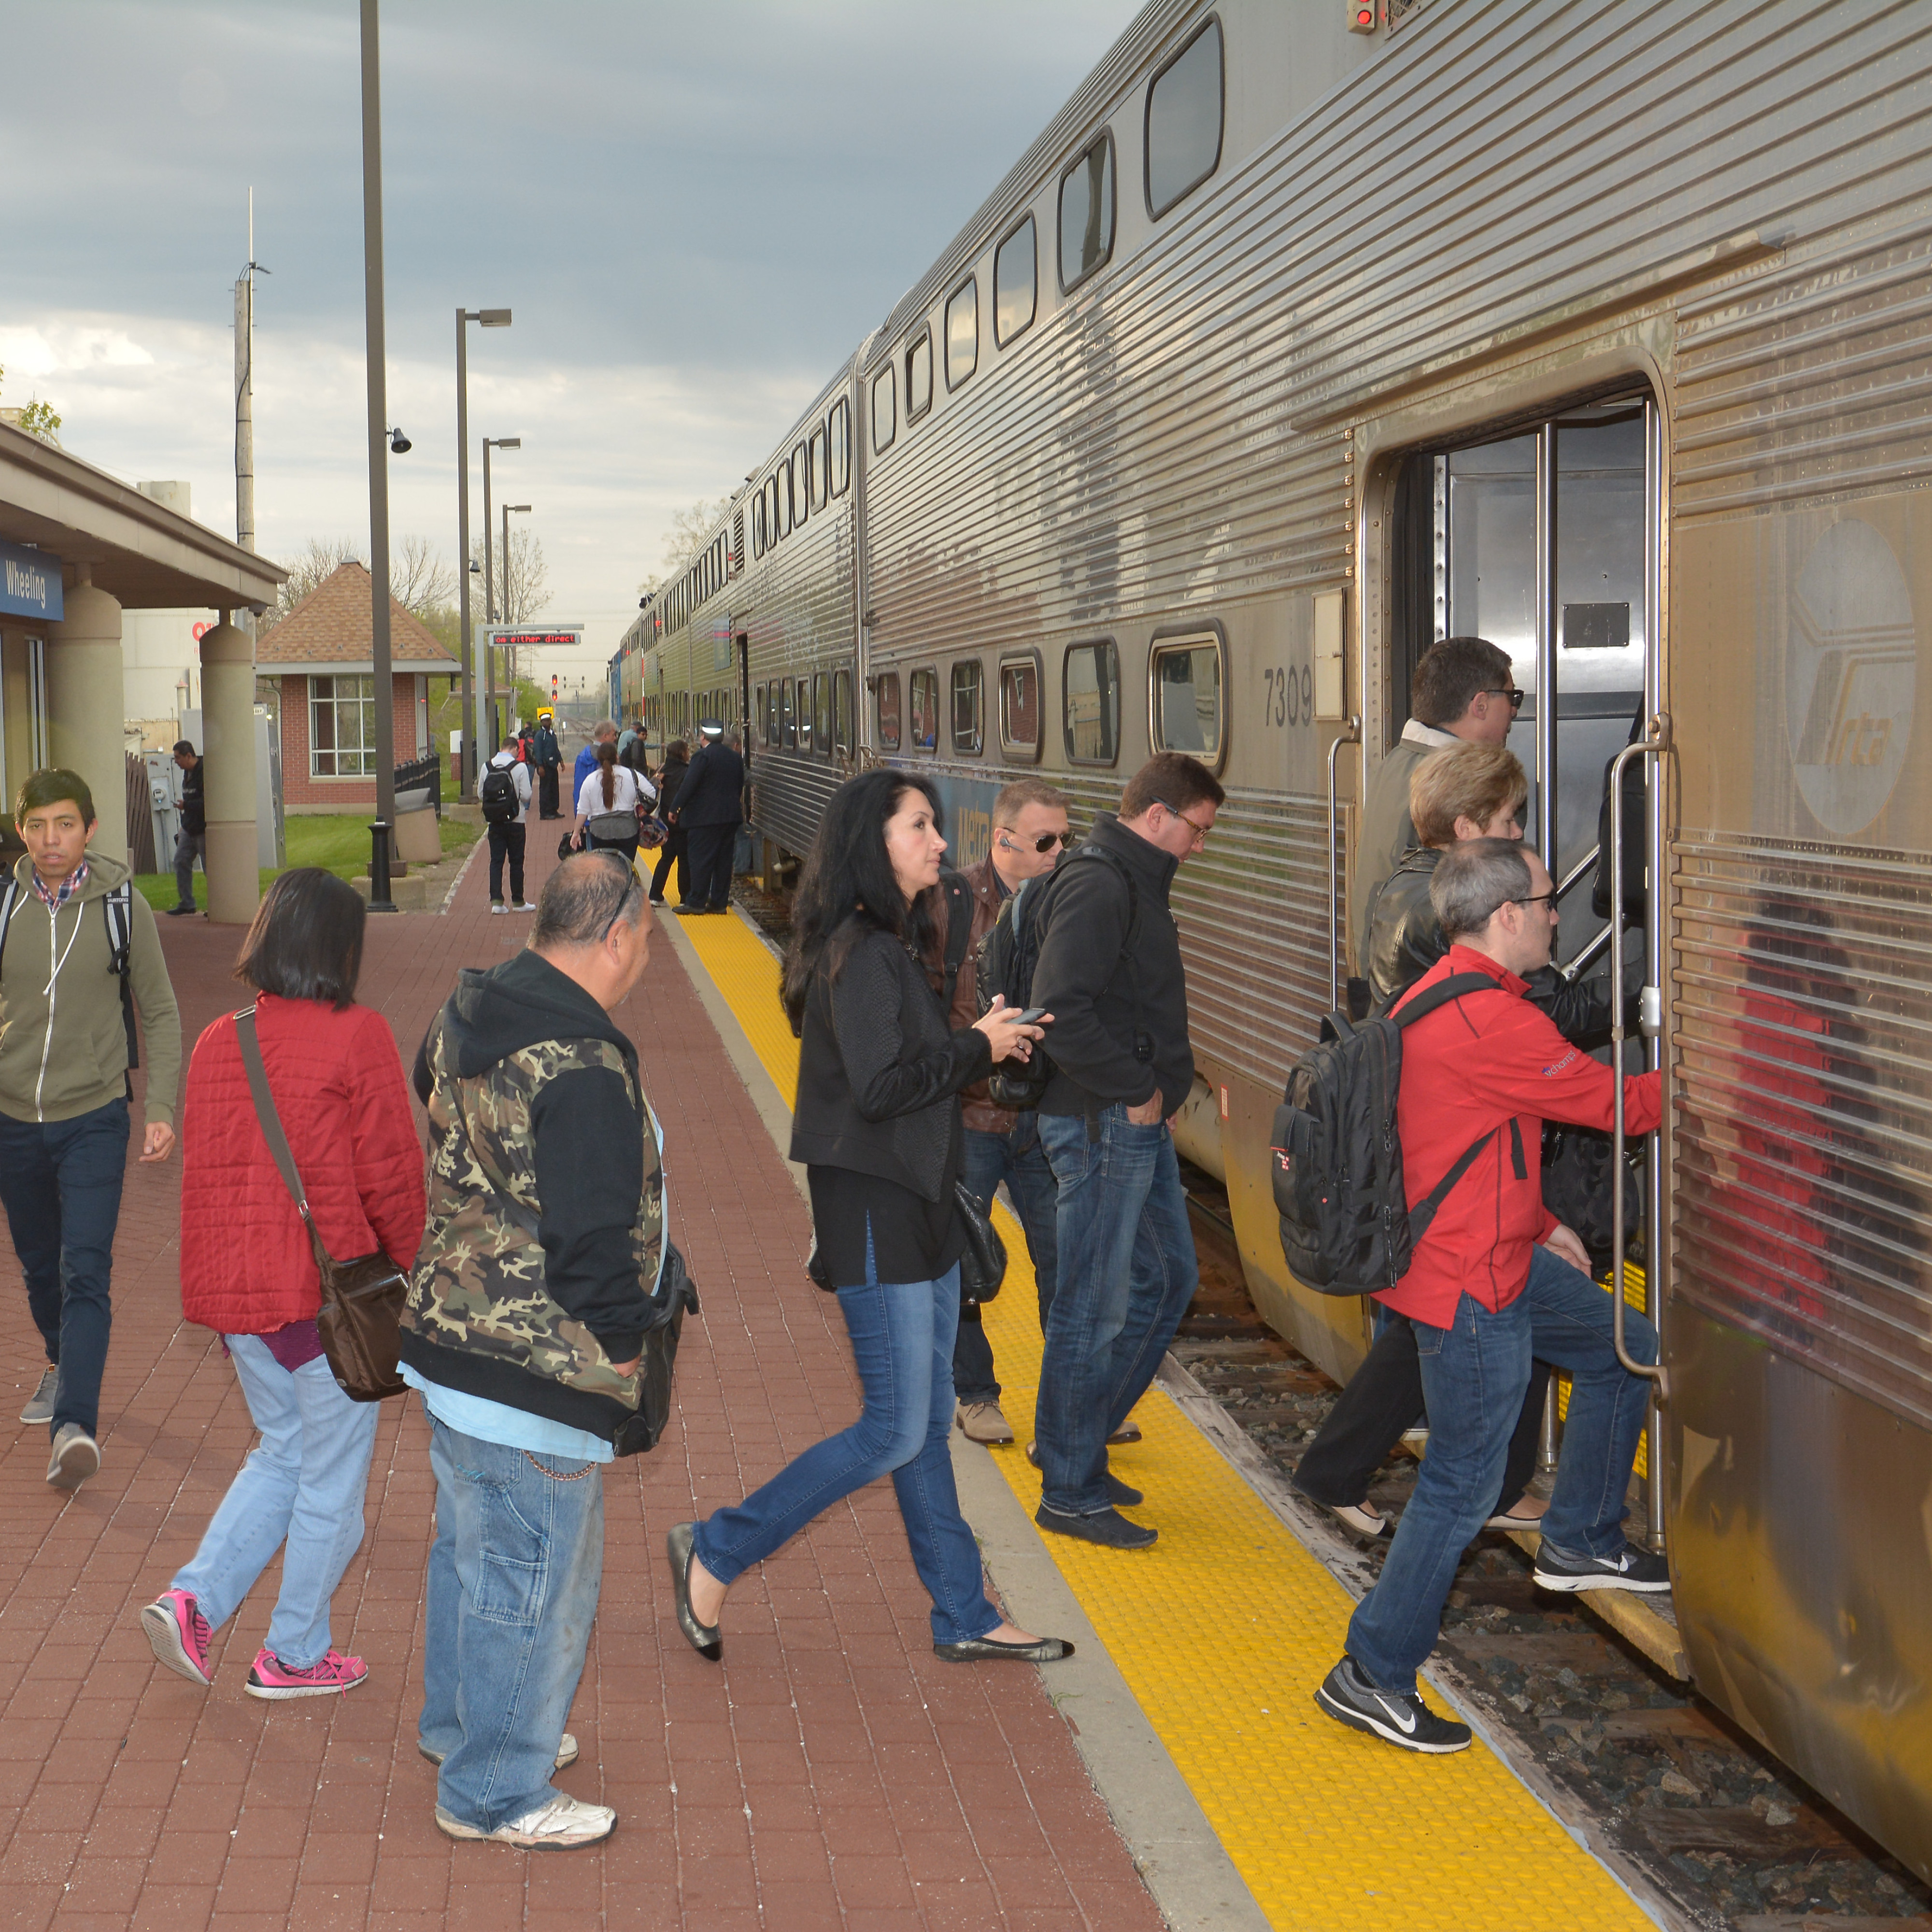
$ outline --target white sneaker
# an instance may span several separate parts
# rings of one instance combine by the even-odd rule
[[[611,1808],[584,1803],[561,1793],[543,1807],[487,1832],[458,1821],[440,1805],[436,1808],[435,1819],[439,1828],[452,1838],[501,1842],[524,1849],[575,1848],[596,1842],[611,1834],[617,1816]]]
[[[492,902],[489,909],[491,915],[504,915],[508,909],[502,902]]]
[[[534,902],[526,902],[517,905],[512,909],[519,913],[533,914],[538,910]]]
[[[50,1484],[71,1492],[98,1471],[101,1458],[97,1443],[77,1422],[63,1425],[55,1437],[46,1480]]]

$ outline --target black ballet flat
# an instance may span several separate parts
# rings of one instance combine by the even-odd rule
[[[943,1660],[958,1662],[999,1659],[1040,1664],[1060,1660],[1074,1654],[1075,1646],[1071,1641],[1050,1636],[1030,1643],[1010,1643],[983,1637],[956,1643],[934,1643],[934,1654]]]
[[[667,1549],[671,1571],[677,1620],[680,1630],[693,1648],[708,1660],[718,1661],[722,1657],[722,1635],[717,1626],[706,1626],[698,1620],[692,1608],[689,1591],[689,1575],[694,1552],[694,1523],[687,1522],[674,1526],[667,1534]]]

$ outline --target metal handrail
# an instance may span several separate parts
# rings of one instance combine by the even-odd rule
[[[1610,945],[1611,928],[1606,924],[1582,948],[1574,958],[1559,969],[1568,978],[1574,980],[1589,966]]]
[[[1596,866],[1602,849],[1600,844],[1593,847],[1556,888],[1556,898],[1560,901]]]
[[[1604,933],[1611,949],[1611,975],[1612,1063],[1616,1076],[1613,1086],[1612,1291],[1614,1349],[1624,1370],[1654,1383],[1660,1402],[1669,1400],[1669,1374],[1660,1358],[1655,1365],[1640,1363],[1628,1354],[1625,1343],[1624,1256],[1626,1239],[1624,1190],[1622,1182],[1627,1144],[1623,1045],[1627,1036],[1624,1016],[1624,873],[1622,788],[1624,769],[1634,758],[1660,755],[1670,744],[1670,719],[1661,711],[1652,716],[1646,736],[1618,752],[1610,771],[1611,909]]]
[[[1343,744],[1361,742],[1360,716],[1351,715],[1329,747],[1327,756],[1328,790],[1328,830],[1329,1010],[1332,1012],[1340,1006],[1340,923],[1338,908],[1339,866],[1337,826],[1338,800],[1337,758]]]

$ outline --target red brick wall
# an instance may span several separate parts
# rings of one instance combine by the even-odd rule
[[[311,775],[308,680],[305,676],[284,675],[281,679],[280,726],[285,809],[290,812],[346,808],[374,812],[376,800],[375,779],[316,777]],[[398,762],[406,762],[416,756],[416,676],[398,672],[392,676]]]

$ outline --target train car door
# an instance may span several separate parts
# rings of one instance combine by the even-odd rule
[[[1556,960],[1571,976],[1609,974],[1617,933],[1627,999],[1662,983],[1661,928],[1653,910],[1658,808],[1648,748],[1662,705],[1658,611],[1662,500],[1658,418],[1647,392],[1600,400],[1404,460],[1394,505],[1398,528],[1392,730],[1406,720],[1409,671],[1430,643],[1450,636],[1480,635],[1508,652],[1522,702],[1508,740],[1531,781],[1526,838],[1538,848],[1557,887],[1562,921]],[[1625,1282],[1628,1302],[1656,1316],[1663,1284],[1651,1266],[1650,1230],[1660,1228],[1668,1150],[1629,1143]],[[1582,1233],[1605,1280],[1613,1262],[1615,1188],[1604,1184],[1594,1191],[1600,1212]],[[1545,1142],[1546,1161],[1603,1173],[1604,1150],[1572,1134]],[[1633,1034],[1622,1048],[1628,1072],[1656,1064],[1657,1042]],[[1654,1410],[1639,1471],[1662,1467],[1660,1429]],[[1623,754],[1622,823],[1606,809],[1610,767]],[[1664,1529],[1663,1485],[1649,1484],[1648,1527],[1655,1538]],[[1611,919],[1612,853],[1622,845],[1622,916]],[[1553,1403],[1544,1446],[1553,1454],[1557,1406]]]

